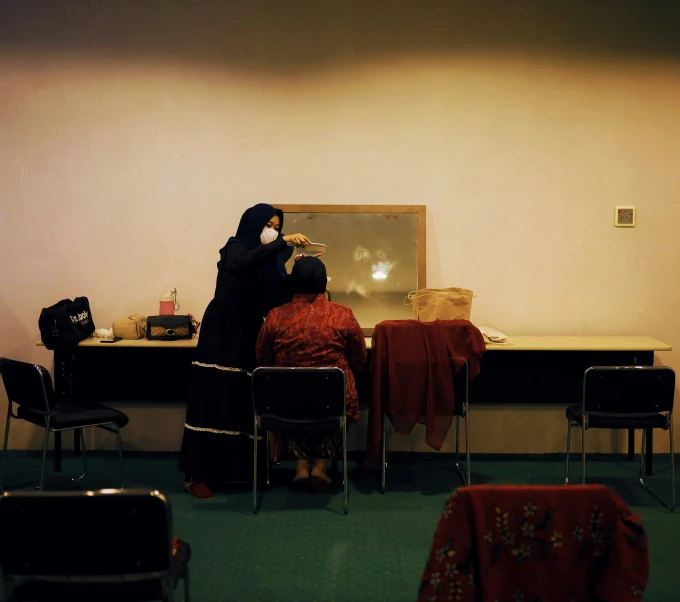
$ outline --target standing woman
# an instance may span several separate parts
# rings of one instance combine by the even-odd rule
[[[259,204],[248,209],[242,216],[236,233],[220,251],[215,294],[204,315],[196,355],[192,368],[192,387],[187,408],[179,467],[185,474],[185,488],[197,499],[214,499],[212,486],[227,482],[252,483],[253,468],[252,459],[253,415],[251,387],[251,373],[256,366],[255,345],[264,318],[272,308],[286,302],[288,298],[284,263],[292,252],[292,245],[303,246],[311,241],[302,234],[282,235],[283,212],[267,204]]]

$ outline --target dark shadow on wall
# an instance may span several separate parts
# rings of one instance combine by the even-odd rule
[[[488,53],[501,55],[512,53],[534,56],[633,59],[680,59],[680,3],[671,1],[573,0],[301,0],[0,0],[0,51],[70,54],[80,57],[100,56],[216,62],[235,69],[265,70],[283,73],[422,54]]]

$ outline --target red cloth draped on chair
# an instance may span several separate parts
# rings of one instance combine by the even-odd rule
[[[441,449],[454,417],[454,376],[467,361],[470,380],[479,373],[481,356],[486,350],[482,333],[468,320],[438,320],[431,322],[422,322],[415,320],[382,321],[376,325],[372,339],[371,372],[371,394],[367,438],[367,463],[372,469],[379,464],[383,413],[388,414],[397,432],[404,435],[410,433],[416,423],[426,422],[426,443],[437,450]]]
[[[475,486],[461,488],[449,498],[437,527],[418,596],[419,602],[450,600],[465,602],[575,602],[599,601],[624,602],[641,600],[647,583],[649,568],[647,539],[639,517],[632,514],[623,500],[606,487],[599,485],[556,486]]]

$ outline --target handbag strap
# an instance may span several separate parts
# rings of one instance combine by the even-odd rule
[[[192,337],[195,337],[198,333],[199,328],[201,323],[197,321],[195,317],[191,314],[188,314],[191,323]]]

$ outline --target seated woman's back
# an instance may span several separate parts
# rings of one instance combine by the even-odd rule
[[[359,414],[355,377],[363,370],[366,359],[366,351],[364,335],[350,308],[326,300],[324,293],[327,279],[324,265],[319,259],[306,257],[296,262],[291,277],[295,295],[292,302],[272,310],[266,318],[259,335],[257,345],[257,359],[260,366],[305,367],[324,367],[337,366],[345,372],[346,384],[347,415],[350,421],[357,422]]]

